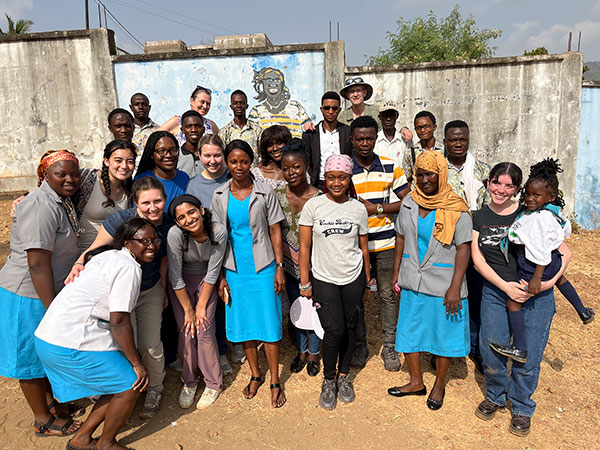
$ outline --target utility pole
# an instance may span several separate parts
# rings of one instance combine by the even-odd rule
[[[85,22],[86,30],[89,29],[89,0],[85,0]]]

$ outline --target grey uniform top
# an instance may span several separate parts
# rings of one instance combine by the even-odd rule
[[[199,158],[190,152],[182,146],[179,152],[178,162],[177,169],[184,172],[191,178],[201,173],[205,169]]]
[[[64,286],[64,282],[73,264],[79,256],[80,251],[77,245],[77,238],[71,226],[64,208],[61,206],[62,198],[44,181],[40,187],[29,194],[17,206],[12,222],[10,246],[11,252],[6,263],[0,272],[0,285],[5,289],[18,295],[30,298],[40,298],[33,285],[27,260],[27,250],[40,249],[52,252],[51,259],[55,292],[58,293]]]
[[[255,267],[257,273],[275,259],[269,232],[269,227],[284,220],[285,216],[274,192],[270,187],[254,179],[249,202],[249,219],[253,240],[252,248]],[[228,227],[228,208],[231,180],[215,189],[211,206],[215,221]],[[237,270],[231,245],[227,245],[223,267],[231,270]]]
[[[427,251],[421,264],[419,261],[417,228],[419,207],[413,199],[410,193],[403,200],[402,205],[396,220],[395,229],[397,233],[404,236],[404,248],[399,273],[398,284],[402,288],[443,298],[450,285],[454,271],[456,252],[456,246],[465,243],[472,241],[472,220],[470,214],[466,212],[462,213],[456,225],[452,245],[443,245],[432,235],[436,227],[433,227]],[[463,277],[460,290],[460,298],[467,298],[467,286],[465,277]]]
[[[213,244],[208,240],[202,243],[197,242],[193,237],[188,236],[187,251],[185,248],[185,241],[184,232],[178,226],[174,226],[169,230],[167,238],[167,250],[169,273],[169,279],[174,290],[185,288],[186,284],[181,275],[185,273],[192,274],[206,274],[204,281],[211,284],[215,284],[218,278],[225,253],[227,245],[227,232],[224,226],[215,222],[213,230],[213,235],[216,245]]]

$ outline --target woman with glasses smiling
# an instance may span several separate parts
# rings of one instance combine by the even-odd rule
[[[141,245],[157,247],[154,259],[141,265],[142,274],[140,292],[135,308],[132,313],[132,322],[136,336],[137,347],[149,376],[148,390],[140,418],[151,418],[159,410],[165,372],[165,361],[161,336],[161,326],[163,307],[168,300],[166,296],[167,276],[166,239],[172,222],[164,220],[164,212],[166,195],[164,186],[157,178],[148,176],[136,180],[132,185],[134,207],[114,213],[106,219],[101,227],[95,240],[86,252],[82,254],[74,265],[65,283],[71,283],[84,268],[85,254],[104,245],[112,245],[115,241],[117,229],[127,220],[138,217],[148,220],[157,228],[159,241],[141,241]],[[150,143],[155,131],[149,139]]]

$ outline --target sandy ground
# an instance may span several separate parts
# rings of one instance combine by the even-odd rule
[[[247,364],[234,367],[234,374],[225,378],[225,391],[211,409],[201,411],[179,409],[177,402],[180,386],[177,372],[168,369],[161,411],[153,420],[143,421],[137,418],[138,407],[119,436],[121,443],[138,449],[163,450],[217,448],[265,449],[276,448],[288,449],[345,447],[354,449],[387,448],[470,449],[488,448],[497,449],[600,449],[600,345],[599,320],[587,326],[582,325],[576,313],[557,291],[557,311],[542,364],[539,386],[534,398],[538,404],[530,435],[521,439],[508,433],[510,413],[504,409],[491,421],[485,422],[473,416],[474,409],[483,398],[484,381],[467,358],[454,360],[450,369],[445,403],[441,410],[434,412],[427,409],[424,397],[391,398],[386,392],[387,387],[404,383],[409,379],[405,363],[399,373],[386,372],[379,356],[381,345],[378,297],[373,295],[367,307],[368,343],[370,355],[366,369],[353,372],[357,401],[330,412],[318,408],[321,377],[310,378],[306,373],[290,374],[289,365],[295,353],[287,335],[282,344],[281,370],[288,401],[282,409],[271,408],[268,384],[263,385],[254,400],[245,400],[240,393],[251,376]],[[64,449],[68,438],[37,438],[32,431],[32,415],[15,381],[0,378],[0,449]],[[568,243],[575,255],[567,274],[585,303],[600,312],[599,274],[600,232],[573,234]],[[0,263],[6,260],[10,233],[9,202],[0,200]],[[432,386],[435,373],[423,357],[425,385]],[[266,360],[261,353],[261,366],[266,372]]]

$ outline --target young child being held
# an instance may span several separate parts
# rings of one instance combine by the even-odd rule
[[[541,282],[550,280],[558,273],[562,264],[562,257],[558,249],[563,242],[571,233],[571,225],[562,212],[564,204],[558,185],[557,173],[562,172],[557,160],[548,158],[531,166],[529,178],[525,185],[521,200],[525,206],[525,210],[519,214],[508,232],[508,239],[519,246],[517,255],[518,279],[528,282],[528,293],[534,296],[541,292]],[[527,357],[525,323],[521,309],[522,303],[508,299],[507,306],[513,339],[512,347],[494,343],[490,344],[493,350],[516,361],[524,363]],[[594,320],[594,311],[590,308],[585,308],[573,286],[563,275],[557,282],[558,288],[577,311],[584,325]]]

